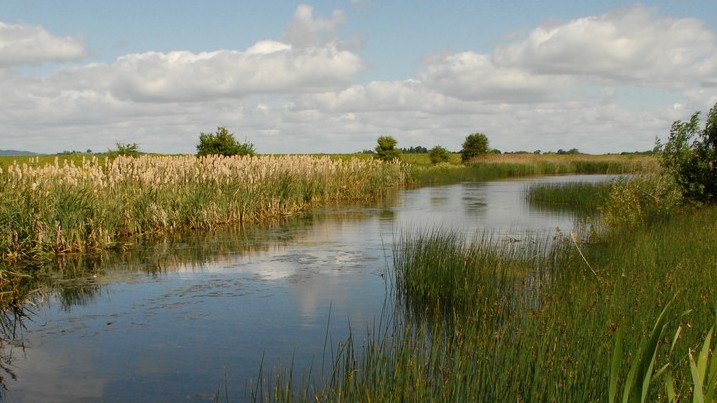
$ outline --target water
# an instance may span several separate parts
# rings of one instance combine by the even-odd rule
[[[37,297],[23,331],[3,346],[5,401],[211,401],[219,389],[234,401],[248,400],[263,361],[264,372],[295,366],[296,379],[311,366],[318,372],[328,332],[333,345],[347,335],[349,328],[360,338],[379,317],[390,290],[386,269],[391,265],[391,244],[402,232],[441,227],[471,233],[487,231],[501,237],[516,239],[574,229],[574,219],[569,214],[532,208],[524,200],[524,189],[532,182],[605,180],[600,176],[569,176],[457,184],[400,191],[380,202],[326,207],[281,223],[171,239],[125,253],[67,263],[45,280],[45,291]]]

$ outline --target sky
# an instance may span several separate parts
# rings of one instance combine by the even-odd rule
[[[121,144],[137,143],[141,151],[155,153],[195,153],[199,135],[225,127],[241,142],[251,142],[258,153],[350,153],[375,148],[378,136],[393,136],[402,148],[442,146],[456,152],[470,133],[485,133],[492,147],[504,152],[573,150],[595,154],[651,150],[657,138],[665,139],[674,120],[688,120],[695,111],[704,114],[717,103],[717,4],[712,0],[673,0],[637,2],[602,0],[491,1],[318,0],[313,2],[220,0],[67,0],[63,1],[5,0],[0,1],[0,149],[53,153],[72,150],[102,152]]]

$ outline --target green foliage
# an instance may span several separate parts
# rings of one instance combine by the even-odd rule
[[[242,143],[237,142],[233,134],[228,131],[225,127],[218,127],[216,133],[200,133],[200,141],[197,146],[197,156],[216,155],[230,156],[235,155],[255,155],[254,145],[248,142]]]
[[[391,161],[399,158],[400,154],[400,150],[396,148],[397,142],[393,137],[389,136],[380,136],[377,140],[378,144],[375,149],[376,153],[376,158],[380,159],[384,161]]]
[[[701,202],[717,202],[717,103],[709,112],[703,131],[699,129],[700,121],[698,112],[694,113],[688,122],[677,121],[673,123],[667,143],[663,145],[658,142],[657,148],[662,152],[662,165],[673,177],[682,190],[683,195],[689,199]]]
[[[489,152],[489,143],[488,139],[486,135],[481,133],[475,133],[467,136],[462,146],[461,157],[463,163],[467,162],[478,156],[485,154]]]
[[[443,162],[449,162],[450,158],[450,152],[445,148],[441,146],[435,146],[430,150],[428,154],[432,164],[435,164]]]
[[[640,176],[629,179],[622,178],[613,182],[612,188],[605,204],[600,209],[603,215],[604,223],[610,231],[617,232],[628,229],[632,229],[663,219],[676,210],[682,199],[678,189],[671,177],[663,175],[653,175],[649,176]]]
[[[123,144],[125,143],[116,142],[116,149],[112,150],[112,149],[108,150],[108,156],[111,157],[124,156],[137,157],[140,155],[139,146],[137,143],[129,143]]]

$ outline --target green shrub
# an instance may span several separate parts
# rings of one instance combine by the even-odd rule
[[[489,149],[489,143],[488,139],[486,135],[481,133],[475,133],[466,137],[466,138],[462,146],[461,154],[462,162],[467,162],[478,156],[488,153]]]
[[[396,148],[397,142],[393,137],[389,136],[380,136],[377,140],[378,144],[375,149],[376,153],[376,157],[384,161],[392,161],[399,158],[400,154],[400,150]]]
[[[662,153],[662,166],[674,177],[677,184],[681,187],[683,195],[689,199],[701,202],[717,202],[717,103],[709,112],[704,130],[699,130],[699,112],[694,113],[688,122],[677,121],[673,123],[668,141],[663,145],[658,142],[658,147]]]
[[[118,142],[117,141],[115,150],[110,149],[107,153],[108,156],[113,158],[118,156],[122,156],[137,157],[140,155],[139,146],[137,143],[128,143],[126,144]]]
[[[233,134],[228,131],[225,127],[218,127],[216,133],[200,133],[200,142],[197,146],[197,156],[216,155],[230,156],[237,155],[255,155],[254,145],[248,142],[242,143],[237,142]]]
[[[450,158],[450,152],[445,148],[441,146],[434,146],[429,152],[429,157],[432,164],[437,164],[443,162],[449,162]]]
[[[640,176],[628,179],[624,177],[613,182],[611,191],[606,202],[600,207],[605,225],[611,231],[618,231],[635,228],[661,219],[669,215],[681,203],[682,199],[680,192],[672,177],[665,175],[650,175],[648,176]]]

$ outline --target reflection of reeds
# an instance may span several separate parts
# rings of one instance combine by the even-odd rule
[[[159,234],[188,229],[211,229],[225,224],[257,222],[272,217],[288,216],[318,203],[346,200],[363,200],[377,197],[388,187],[400,185],[406,180],[402,165],[362,159],[339,160],[328,157],[294,156],[231,157],[212,156],[208,157],[178,156],[171,157],[143,156],[138,158],[121,157],[114,159],[83,158],[81,164],[66,160],[40,166],[36,164],[12,164],[2,173],[0,185],[0,225],[0,253],[4,259],[14,260],[43,255],[104,249],[115,245],[131,236]]]

